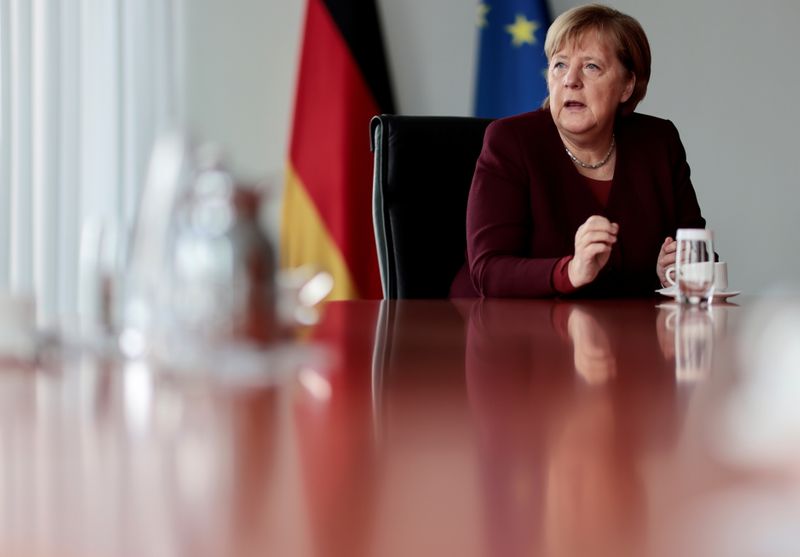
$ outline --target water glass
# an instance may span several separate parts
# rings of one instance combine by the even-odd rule
[[[680,302],[695,305],[707,304],[712,301],[714,290],[714,263],[713,236],[711,230],[701,229],[678,229],[677,234],[677,250],[675,268],[675,274],[678,287],[678,297]]]

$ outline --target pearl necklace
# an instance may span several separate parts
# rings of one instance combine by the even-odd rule
[[[611,155],[615,148],[615,137],[612,133],[612,141],[608,151],[605,156],[600,162],[593,164],[586,163],[578,159],[565,145],[564,147],[566,152],[572,161],[583,168],[594,170],[599,168],[605,165],[609,160]]]

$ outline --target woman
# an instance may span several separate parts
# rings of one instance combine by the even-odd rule
[[[494,121],[488,128],[470,191],[467,214],[467,263],[453,282],[450,296],[539,297],[560,295],[603,296],[648,295],[665,282],[665,269],[675,262],[675,243],[672,238],[677,228],[705,226],[690,178],[690,172],[678,133],[672,122],[632,112],[645,95],[650,75],[650,48],[645,33],[635,19],[605,6],[591,5],[574,8],[557,17],[548,31],[544,48],[549,61],[548,80],[549,96],[540,110]]]

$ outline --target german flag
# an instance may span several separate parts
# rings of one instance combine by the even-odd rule
[[[374,0],[308,0],[291,138],[285,185],[281,233],[281,262],[284,269],[311,263],[326,269],[334,275],[335,285],[329,299],[378,298],[382,296],[371,216],[372,158],[369,148],[369,121],[374,114],[395,112],[377,13]]]

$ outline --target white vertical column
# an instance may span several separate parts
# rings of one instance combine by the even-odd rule
[[[118,2],[106,0],[81,0],[81,24],[80,64],[82,69],[80,84],[81,97],[80,112],[81,144],[80,163],[81,189],[81,213],[84,219],[93,217],[117,220],[116,210],[118,206],[120,126],[119,113],[119,81]]]
[[[10,140],[11,176],[11,251],[10,255],[11,269],[10,284],[12,292],[33,294],[32,224],[31,147],[31,9],[30,0],[11,0],[10,13],[11,103],[11,136]]]
[[[8,290],[10,286],[11,224],[11,141],[12,137],[11,122],[11,62],[10,53],[11,49],[10,0],[0,0],[0,291]]]
[[[172,45],[171,56],[174,66],[172,73],[173,84],[172,95],[174,101],[172,117],[178,125],[186,125],[185,94],[185,70],[187,62],[185,52],[186,47],[185,18],[186,9],[185,0],[173,0],[168,4],[171,11],[171,26],[168,33],[172,38]]]
[[[180,23],[183,12],[176,0],[141,0],[137,2],[126,2],[122,4],[122,129],[122,165],[123,171],[122,208],[125,222],[132,225],[144,181],[150,155],[157,137],[180,123],[177,113],[182,102],[178,97],[178,84],[182,76],[181,61],[178,57],[179,46],[182,39],[182,27]],[[143,34],[141,29],[149,29],[151,33]]]
[[[173,11],[170,1],[161,2],[150,0],[155,32],[154,48],[151,53],[154,71],[153,88],[156,110],[156,132],[162,132],[166,127],[176,124],[173,120],[175,112],[176,94],[174,83],[176,64],[173,48]]]
[[[153,104],[153,96],[150,86],[153,68],[149,54],[153,43],[153,34],[142,34],[141,29],[152,29],[149,16],[152,3],[148,0],[133,2],[125,2],[122,7],[122,71],[123,89],[122,102],[122,115],[123,149],[122,154],[123,214],[126,225],[130,225],[133,221],[150,151],[152,147],[154,115]]]
[[[80,319],[91,317],[87,314],[100,297],[95,280],[100,268],[85,268],[88,262],[101,260],[103,256],[102,234],[96,235],[86,233],[86,228],[117,224],[120,220],[121,179],[120,164],[121,136],[121,60],[120,49],[121,39],[120,0],[80,0],[80,27],[79,62],[81,70],[79,85],[80,94],[79,117],[80,139],[80,195],[79,210],[81,217],[79,225],[81,242],[96,238],[88,244],[81,245],[79,259],[84,267],[79,269],[77,306]]]
[[[59,315],[69,318],[77,313],[78,248],[80,235],[80,183],[79,162],[81,157],[80,138],[80,78],[82,70],[79,55],[80,31],[79,0],[63,0],[60,15],[61,30],[60,35],[61,50],[60,55],[60,124],[59,131],[60,155],[58,183],[61,191],[59,209],[59,242],[58,246],[60,275],[59,286]]]
[[[33,0],[32,5],[32,69],[32,182],[33,264],[34,284],[37,300],[37,321],[41,324],[51,324],[57,318],[58,302],[58,281],[60,276],[58,243],[60,194],[59,182],[60,140],[59,102],[60,98],[60,65],[59,55],[60,45],[59,0]]]

